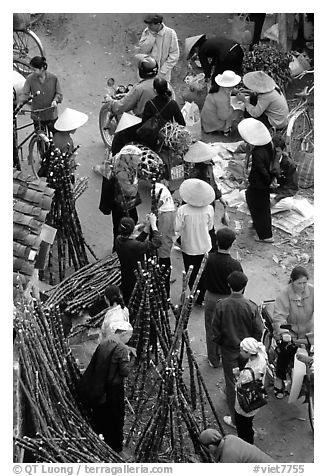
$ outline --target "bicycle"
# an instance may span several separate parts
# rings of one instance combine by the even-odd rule
[[[294,366],[291,361],[286,371],[286,380],[284,383],[286,391],[289,395],[288,403],[292,403],[302,396],[306,396],[303,403],[308,403],[308,411],[309,419],[312,430],[314,430],[314,390],[313,371],[312,366],[314,350],[312,336],[308,333],[305,338],[296,339],[292,338],[290,345],[294,345],[298,347],[294,360],[296,366],[296,360],[305,363],[306,369],[304,374],[299,369],[299,374],[294,375]],[[261,340],[265,346],[268,358],[267,365],[267,375],[274,381],[276,375],[277,349],[278,345],[274,336],[272,319],[268,310],[268,306],[274,302],[274,300],[264,300],[259,307],[259,311],[264,325],[264,331]],[[291,330],[291,325],[282,325],[281,328]]]
[[[288,117],[288,124],[285,135],[286,149],[290,154],[290,156],[294,159],[299,151],[313,152],[314,145],[313,126],[309,111],[309,106],[308,99],[314,88],[314,84],[310,87],[306,86],[303,90],[295,94],[299,99],[299,102],[291,110]],[[314,69],[309,71],[305,71],[294,77],[297,79],[302,79],[307,74],[314,73]]]
[[[23,158],[23,153],[22,148],[27,141],[30,141],[28,145],[28,163],[31,167],[33,174],[38,178],[38,172],[41,166],[42,158],[48,149],[49,147],[51,133],[42,127],[40,118],[37,119],[37,127],[34,126],[34,122],[29,123],[22,126],[17,126],[17,115],[21,112],[32,112],[29,110],[24,110],[23,107],[29,102],[31,98],[29,98],[14,109],[13,117],[14,133],[14,166],[19,170],[21,170],[21,165],[20,163]],[[31,126],[35,128],[22,142],[18,143],[18,131],[19,131]],[[48,110],[53,109],[53,105],[47,108],[34,110],[33,112],[39,113]],[[21,154],[21,159],[19,159],[19,150]]]
[[[29,24],[21,25],[20,27],[13,30],[13,65],[14,69],[20,73],[25,77],[33,71],[33,70],[29,65],[30,60],[35,56],[45,56],[45,52],[40,39],[30,28],[31,22],[30,20]]]

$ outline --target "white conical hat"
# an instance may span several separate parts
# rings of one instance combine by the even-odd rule
[[[273,91],[275,89],[276,85],[275,81],[269,75],[262,71],[255,71],[247,73],[243,76],[243,83],[246,87],[255,92],[260,93],[265,93]]]
[[[242,138],[247,142],[252,145],[256,146],[260,146],[268,144],[272,139],[268,129],[262,122],[256,119],[252,118],[246,118],[241,121],[238,125],[238,130]]]
[[[142,122],[142,119],[135,115],[124,112],[121,117],[116,129],[115,133],[116,133]]]
[[[59,131],[69,131],[74,130],[80,127],[88,121],[88,115],[79,111],[70,108],[66,108],[58,118],[54,125],[55,129]]]
[[[179,189],[179,193],[183,201],[194,207],[201,207],[206,206],[212,203],[215,199],[215,193],[213,188],[206,182],[202,180],[194,178],[184,180]]]
[[[211,159],[215,156],[217,155],[217,153],[212,147],[205,143],[201,141],[197,141],[191,145],[189,149],[183,158],[184,161],[194,163],[198,163],[207,161]]]
[[[185,54],[187,59],[188,59],[192,49],[198,41],[202,38],[206,36],[205,34],[195,36],[186,38],[185,41]]]

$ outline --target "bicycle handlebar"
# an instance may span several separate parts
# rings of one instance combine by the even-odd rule
[[[25,105],[32,99],[33,99],[39,95],[40,95],[40,91],[38,91],[33,95],[29,96],[27,99],[17,106],[14,110],[14,115],[15,117],[24,106]]]

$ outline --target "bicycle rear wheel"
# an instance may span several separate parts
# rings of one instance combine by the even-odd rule
[[[310,381],[308,384],[309,389],[308,394],[308,407],[309,419],[312,430],[314,431],[314,387],[312,383]]]
[[[21,74],[26,78],[27,76],[33,72],[33,68],[31,67],[27,61],[22,60],[14,58],[13,61],[13,69]]]
[[[42,160],[48,148],[49,141],[45,134],[36,134],[32,136],[29,145],[28,162],[31,167],[33,173],[38,179],[38,173],[40,169],[42,164]]]
[[[312,122],[310,117],[306,110],[301,110],[294,114],[294,116],[290,119],[286,134],[286,143],[291,156],[296,161],[296,156],[299,151],[304,150],[308,152],[313,152],[314,139]]]
[[[45,56],[43,47],[41,42],[37,35],[32,31],[27,29],[25,30],[17,30],[13,31],[13,52],[14,60],[19,59],[26,61],[28,63],[35,56]]]
[[[117,125],[117,120],[111,116],[110,108],[105,103],[101,108],[99,114],[99,126],[101,137],[105,145],[106,146],[111,149],[112,142],[113,138]]]

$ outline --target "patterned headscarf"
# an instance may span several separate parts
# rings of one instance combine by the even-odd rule
[[[158,195],[160,190],[162,190],[160,197],[160,200],[164,203],[158,208],[159,212],[175,211],[175,207],[173,199],[170,192],[166,186],[160,183],[156,183],[155,186],[155,193],[157,197]]]

